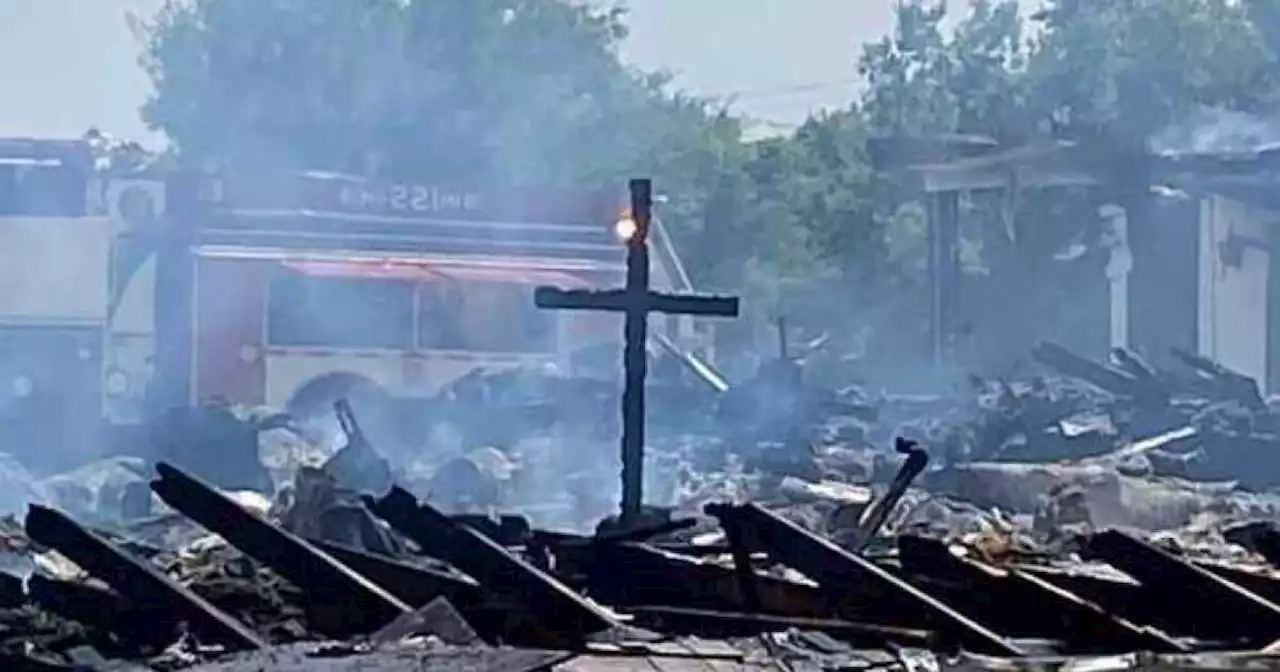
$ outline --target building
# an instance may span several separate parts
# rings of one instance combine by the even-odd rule
[[[1032,189],[1097,189],[1110,197],[1095,214],[1103,222],[1110,258],[1097,282],[1105,284],[1106,341],[1113,347],[1130,347],[1159,363],[1173,347],[1195,352],[1256,379],[1264,390],[1280,390],[1280,273],[1272,273],[1272,243],[1280,210],[1280,151],[1269,149],[1234,154],[1161,154],[1105,152],[1073,142],[1057,141],[1005,150],[982,142],[952,142],[948,151],[924,158],[913,157],[897,165],[928,196],[929,210],[932,336],[929,345],[935,361],[946,362],[950,335],[964,319],[957,313],[961,203],[967,196],[981,192],[1002,194],[1012,212],[1018,195]]]

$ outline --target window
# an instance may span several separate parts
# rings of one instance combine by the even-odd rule
[[[467,305],[462,284],[448,281],[426,283],[421,286],[419,318],[419,346],[424,349],[433,350],[467,350],[469,347],[465,332],[467,325],[464,315]]]
[[[19,215],[46,217],[69,216],[81,216],[86,212],[87,179],[77,171],[63,166],[47,166],[34,163],[0,162],[0,215],[8,216]]]
[[[550,353],[556,349],[558,317],[555,312],[539,309],[534,304],[532,286],[510,283],[446,281],[425,283],[422,287],[420,310],[420,344],[423,349],[516,353]]]
[[[279,346],[351,348],[356,349],[411,349],[413,345],[413,285],[404,281],[376,279],[316,277],[283,270],[272,280],[268,302],[267,337],[269,344]]]

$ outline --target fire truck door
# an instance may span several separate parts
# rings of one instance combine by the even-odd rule
[[[265,386],[265,366],[263,352],[265,297],[270,267],[268,263],[246,259],[201,258],[197,264],[195,285],[193,401],[221,397],[235,403],[262,405]]]
[[[78,464],[98,454],[102,403],[102,335],[99,329],[49,326],[0,327],[0,423],[5,429],[0,435],[0,452],[9,453],[34,471],[58,470]]]

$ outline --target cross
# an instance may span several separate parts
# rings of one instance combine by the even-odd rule
[[[785,315],[778,315],[775,322],[778,335],[778,342],[780,354],[780,360],[788,360],[790,357],[787,326],[787,319]]]
[[[624,288],[607,290],[566,290],[550,287],[538,287],[535,291],[535,303],[539,308],[619,312],[624,313],[624,387],[621,404],[622,428],[621,444],[622,474],[621,521],[635,521],[641,512],[643,463],[645,439],[645,382],[647,374],[647,342],[649,313],[735,317],[740,313],[738,297],[667,294],[650,290],[650,268],[647,238],[652,211],[652,182],[646,178],[630,181],[630,226],[624,227],[620,222],[619,233],[627,236],[626,281]]]

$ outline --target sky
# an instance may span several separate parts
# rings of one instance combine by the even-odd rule
[[[643,68],[672,71],[677,86],[698,94],[735,97],[734,109],[782,128],[798,123],[808,114],[828,106],[845,106],[857,93],[855,62],[862,42],[882,36],[889,29],[893,0],[630,0],[632,36],[623,47],[623,58]],[[164,0],[0,0],[0,79],[5,94],[0,109],[0,136],[76,137],[94,125],[120,137],[146,139],[148,135],[136,111],[148,95],[149,81],[137,65],[138,43],[125,21],[127,14],[151,15]]]

